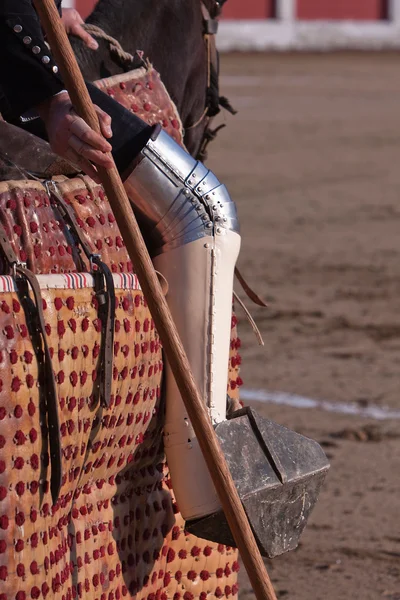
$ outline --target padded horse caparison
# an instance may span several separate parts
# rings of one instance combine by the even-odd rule
[[[82,252],[86,270],[82,272],[73,241],[61,218],[57,205],[50,203],[45,187],[38,182],[20,181],[0,183],[0,217],[16,255],[35,273],[40,284],[47,337],[56,378],[62,447],[63,483],[59,500],[53,508],[48,482],[51,474],[47,462],[46,440],[41,434],[41,421],[46,422],[35,355],[27,328],[27,319],[6,264],[0,278],[0,485],[0,548],[1,592],[20,598],[35,596],[39,588],[47,600],[64,596],[95,600],[106,586],[107,597],[148,600],[149,595],[165,598],[175,597],[232,598],[237,595],[237,554],[234,549],[201,540],[187,533],[174,498],[163,451],[161,429],[164,419],[164,403],[161,397],[163,364],[159,339],[104,191],[87,177],[56,182],[65,203],[74,211],[80,230],[94,252],[98,250],[114,275],[116,300],[112,405],[108,408],[91,400],[98,372],[101,329],[93,279],[88,273],[90,265]],[[237,351],[239,341],[234,327],[232,333],[232,366],[238,364]],[[233,391],[239,374],[236,367],[231,369],[230,383]]]
[[[0,248],[11,272],[14,276],[16,282],[19,298],[26,314],[26,320],[30,330],[30,334],[40,373],[40,385],[43,390],[42,398],[46,420],[45,426],[48,431],[49,454],[51,463],[51,477],[50,486],[53,503],[57,502],[62,482],[62,461],[61,456],[62,452],[60,432],[60,423],[58,413],[58,403],[57,390],[45,328],[45,322],[43,314],[42,299],[38,283],[35,274],[27,268],[17,257],[2,224],[0,224]],[[32,289],[33,301],[30,296],[30,289]]]

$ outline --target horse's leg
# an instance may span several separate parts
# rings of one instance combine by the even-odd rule
[[[225,188],[210,171],[190,156],[163,131],[157,129],[138,157],[137,165],[125,183],[128,194],[139,220],[147,231],[147,242],[152,253],[155,267],[166,277],[169,287],[166,298],[192,367],[194,376],[214,423],[225,420],[231,324],[232,294],[234,269],[240,246],[236,209]],[[186,520],[198,518],[215,512],[220,505],[174,378],[167,363],[166,370],[166,421],[164,431],[165,449],[173,487],[181,513]]]

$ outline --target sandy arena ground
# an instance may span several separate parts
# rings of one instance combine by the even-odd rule
[[[348,404],[360,412],[377,406],[400,412],[400,56],[388,54],[337,54],[333,55],[231,55],[222,57],[222,91],[239,111],[211,147],[209,162],[237,200],[242,224],[243,246],[239,265],[251,284],[269,301],[269,310],[252,309],[265,339],[265,348],[259,348],[247,323],[241,319],[244,388],[286,392],[314,399]],[[269,404],[258,404],[263,414],[321,442],[331,461],[331,471],[298,550],[267,563],[268,569],[279,598],[302,600],[400,600],[400,419],[377,420],[373,418]],[[246,576],[242,571],[241,600],[254,598]]]

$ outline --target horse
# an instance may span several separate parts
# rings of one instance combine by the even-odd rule
[[[99,49],[95,51],[89,50],[79,38],[71,37],[72,45],[85,79],[93,81],[122,73],[141,63],[136,51],[140,50],[144,57],[148,58],[160,76],[178,110],[184,128],[184,140],[187,150],[193,155],[203,160],[206,155],[199,153],[204,137],[214,137],[209,128],[209,120],[220,111],[220,105],[229,110],[233,110],[226,98],[220,97],[218,87],[218,59],[214,37],[217,27],[217,18],[225,1],[206,0],[99,0],[86,21],[87,25],[99,28],[109,36],[116,38],[124,50],[137,57],[133,64],[122,63],[117,56],[110,53],[108,40],[98,37]]]

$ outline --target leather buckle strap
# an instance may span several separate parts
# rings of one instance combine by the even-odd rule
[[[204,29],[203,30],[203,34],[213,35],[217,34],[218,30],[218,24],[219,24],[217,19],[213,19],[209,18],[211,19],[203,19],[203,25]]]
[[[97,391],[103,406],[109,408],[111,400],[111,394],[113,370],[113,356],[115,313],[115,293],[113,277],[109,268],[101,259],[100,255],[94,253],[87,242],[81,229],[78,224],[72,208],[65,202],[54,181],[46,181],[45,185],[49,195],[55,202],[68,226],[77,248],[83,250],[91,266],[95,284],[95,291],[98,302],[98,315],[102,325],[102,334],[98,368],[99,374]]]
[[[19,261],[10,243],[3,226],[0,223],[0,246],[13,274],[18,295],[25,313],[26,321],[38,364],[39,382],[39,389],[43,391],[43,397],[45,412],[47,419],[47,433],[51,466],[50,486],[53,504],[57,502],[62,483],[62,455],[57,390],[46,333],[41,292],[36,276]],[[33,293],[33,300],[29,292],[29,287]]]

